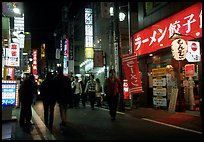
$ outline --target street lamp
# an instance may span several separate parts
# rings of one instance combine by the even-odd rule
[[[118,7],[121,9],[123,7],[128,7],[128,38],[129,42],[128,43],[129,49],[129,53],[132,53],[132,49],[131,34],[131,15],[130,2],[128,2],[128,5]],[[119,19],[120,21],[124,21],[126,16],[125,13],[121,12],[119,14]]]
[[[121,58],[122,52],[120,43],[119,38],[120,40],[119,25],[119,9],[118,2],[114,2],[114,6],[113,10],[115,14],[114,15],[114,40],[115,56],[116,54],[115,59],[116,71],[117,75],[120,79],[122,85],[123,87],[123,77],[122,62]],[[120,94],[119,109],[121,111],[125,111],[124,99],[123,88],[122,86],[121,90],[122,94]]]

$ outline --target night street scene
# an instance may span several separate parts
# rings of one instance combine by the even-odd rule
[[[202,2],[197,1],[181,2],[164,2],[126,1],[122,2],[76,1],[51,1],[47,2],[27,1],[23,2],[2,2],[2,132],[2,140],[166,140],[186,140],[199,141],[203,140],[202,68]]]

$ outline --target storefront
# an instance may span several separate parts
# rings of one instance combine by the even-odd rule
[[[137,33],[133,35],[134,47],[134,51],[137,55],[140,66],[140,70],[142,73],[142,78],[144,94],[146,100],[146,104],[150,106],[162,109],[177,111],[183,111],[187,110],[192,111],[200,111],[201,106],[202,84],[202,61],[201,59],[202,53],[202,4],[203,3],[199,2],[169,17],[168,17]],[[186,56],[183,60],[176,60],[172,54],[172,42],[176,39],[183,39],[186,43],[187,47]]]

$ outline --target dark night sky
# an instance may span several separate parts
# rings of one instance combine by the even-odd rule
[[[54,44],[53,37],[53,33],[55,28],[59,22],[61,18],[61,6],[62,2],[61,1],[49,2],[49,4],[45,2],[37,2],[31,1],[29,2],[24,2],[24,6],[25,24],[25,31],[27,31],[31,32],[32,39],[31,40],[32,48],[39,48],[42,43],[44,42],[50,44]]]
[[[25,31],[31,32],[31,40],[32,48],[37,49],[39,49],[41,44],[45,43],[47,48],[52,51],[54,50],[54,33],[55,29],[60,22],[61,20],[61,11],[63,6],[67,6],[69,10],[69,15],[75,15],[75,13],[79,10],[81,10],[84,5],[88,2],[72,1],[66,1],[56,0],[54,1],[41,1],[32,1],[24,2],[24,6],[25,24]]]

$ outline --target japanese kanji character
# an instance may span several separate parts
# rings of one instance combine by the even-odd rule
[[[17,52],[15,51],[13,51],[11,52],[12,56],[17,56]]]
[[[196,22],[196,19],[193,19],[194,15],[195,14],[192,14],[186,17],[183,18],[185,19],[190,18],[186,21],[188,22],[182,25],[185,26],[187,25],[188,28],[186,32],[187,33],[189,33],[191,30],[191,23]]]
[[[12,43],[11,49],[17,49],[17,46],[13,44]]]
[[[169,28],[169,37],[170,37],[175,33],[179,33],[179,31],[180,27],[181,27],[179,23],[180,23],[180,21],[176,21],[172,24],[173,23],[170,23]]]

